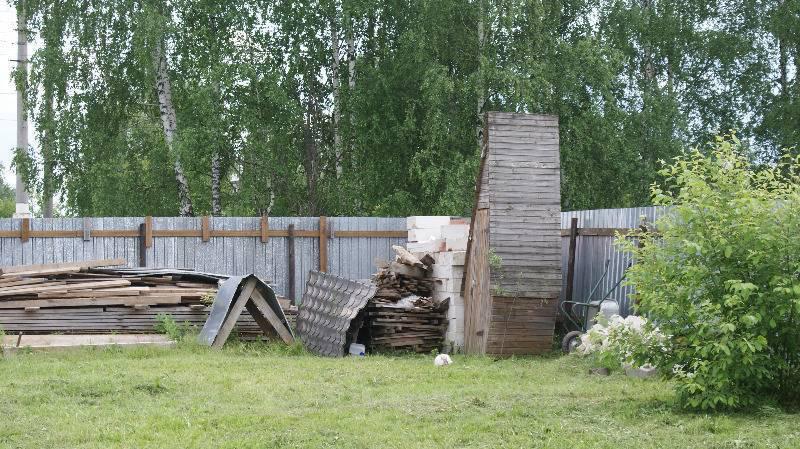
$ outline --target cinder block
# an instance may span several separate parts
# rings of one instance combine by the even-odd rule
[[[435,228],[439,228],[450,224],[450,216],[411,216],[407,218],[407,230],[416,229]]]
[[[446,251],[465,251],[467,248],[468,239],[465,237],[463,238],[449,238],[445,239],[446,245],[445,247]]]
[[[440,229],[441,237],[447,239],[455,239],[468,238],[469,234],[469,226],[465,224],[459,225],[452,225],[442,226]]]
[[[432,253],[437,252],[444,251],[445,246],[445,242],[437,239],[438,240],[430,240],[423,242],[409,242],[406,246],[407,250],[413,253]]]
[[[437,228],[432,228],[414,229],[408,230],[408,241],[413,242],[425,242],[425,241],[441,239],[441,227]]]
[[[433,255],[435,259],[437,265],[442,265],[461,266],[465,265],[466,251],[451,251],[449,252],[443,252]]]

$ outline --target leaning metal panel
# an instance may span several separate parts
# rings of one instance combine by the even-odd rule
[[[311,271],[298,313],[297,322],[297,333],[306,348],[310,351],[320,355],[336,357],[344,356],[348,346],[352,341],[360,326],[359,313],[374,296],[377,291],[377,286],[362,283],[315,271]]]

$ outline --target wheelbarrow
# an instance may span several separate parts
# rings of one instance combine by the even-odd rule
[[[583,301],[579,301],[565,300],[560,303],[560,309],[563,316],[577,329],[567,333],[562,340],[562,349],[565,353],[569,353],[575,350],[579,346],[581,342],[580,338],[596,321],[597,314],[602,313],[608,317],[619,313],[619,305],[616,300],[610,297],[612,294],[624,280],[626,275],[624,273],[616,283],[598,300],[592,300],[604,279],[608,276],[610,260],[606,260],[603,274],[591,289],[587,298]],[[626,270],[632,265],[629,263],[626,268]]]

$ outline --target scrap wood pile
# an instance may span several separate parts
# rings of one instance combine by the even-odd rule
[[[0,268],[0,328],[9,333],[103,333],[112,332],[149,333],[157,330],[160,314],[170,315],[179,324],[202,326],[208,314],[208,307],[213,301],[220,282],[226,280],[226,276],[179,269],[106,268],[126,263],[125,259],[110,259],[67,263],[4,267]],[[239,326],[240,334],[260,334],[260,329],[248,315]]]
[[[379,267],[379,271],[373,276],[373,280],[378,287],[378,291],[368,303],[366,309],[366,318],[362,332],[364,342],[371,351],[406,350],[423,353],[441,348],[447,326],[447,314],[448,300],[437,302],[430,297],[433,290],[433,281],[430,277],[430,268],[434,261],[429,255],[419,259],[402,247],[393,245],[393,249],[397,254],[396,260]]]

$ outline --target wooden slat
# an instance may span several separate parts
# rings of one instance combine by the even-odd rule
[[[201,238],[203,242],[208,242],[210,239],[210,220],[209,216],[203,216],[201,220]]]
[[[153,244],[153,220],[152,216],[146,216],[144,224],[145,224],[145,235],[144,244],[145,248],[150,248]]]
[[[260,216],[260,239],[261,243],[267,243],[269,239],[270,234],[269,229],[269,221],[267,215]]]
[[[22,218],[21,223],[20,238],[22,242],[26,242],[29,240],[30,236],[30,219],[28,218]]]
[[[328,245],[327,222],[327,217],[323,216],[319,216],[319,271],[324,272],[328,272],[328,254],[327,250]]]
[[[114,259],[105,259],[91,260],[79,262],[74,262],[50,264],[22,265],[1,267],[0,271],[3,275],[8,274],[12,274],[16,276],[35,274],[39,272],[46,272],[63,269],[74,269],[124,265],[127,260],[120,258]]]

